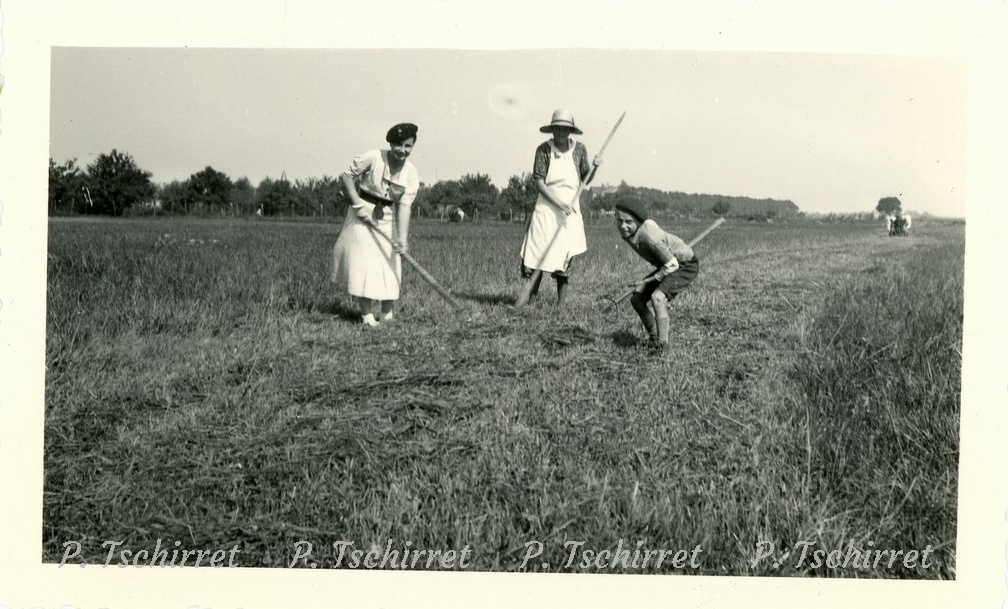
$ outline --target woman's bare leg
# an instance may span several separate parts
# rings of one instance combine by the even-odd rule
[[[516,307],[521,307],[526,305],[534,292],[536,292],[543,273],[539,270],[535,270],[530,277],[526,279],[520,294],[514,305]]]

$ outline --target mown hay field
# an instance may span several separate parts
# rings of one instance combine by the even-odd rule
[[[910,238],[888,238],[877,224],[750,224],[729,220],[697,247],[702,275],[671,307],[673,348],[659,356],[649,350],[628,302],[606,311],[600,298],[647,271],[608,222],[588,225],[589,252],[578,262],[567,309],[553,308],[553,281],[545,281],[539,300],[519,313],[508,308],[519,288],[517,252],[524,227],[505,223],[461,224],[417,220],[411,234],[412,255],[476,315],[458,315],[407,267],[398,319],[389,326],[365,332],[328,281],[329,254],[340,226],[326,223],[161,219],[108,221],[52,220],[49,227],[43,549],[46,562],[60,561],[66,540],[80,541],[84,561],[105,562],[108,539],[136,549],[180,541],[183,548],[240,548],[240,566],[287,567],[298,541],[311,540],[318,565],[334,566],[337,540],[353,540],[356,547],[471,548],[469,570],[676,573],[954,579],[963,286],[963,225],[921,223]],[[697,567],[564,567],[573,540],[588,548],[702,548]],[[839,568],[798,560],[797,548],[922,550],[932,547],[930,566]],[[662,223],[687,240],[708,222]],[[522,566],[530,541],[542,542],[543,555]],[[773,543],[775,560],[757,560],[760,541]]]

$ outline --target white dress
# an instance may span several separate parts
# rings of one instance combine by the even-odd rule
[[[390,241],[374,234],[374,230],[357,217],[358,208],[349,207],[343,226],[333,250],[331,276],[333,282],[353,296],[377,300],[397,300],[400,295],[401,265],[400,256],[393,251]],[[375,197],[395,201],[398,205],[382,206],[383,217],[377,218],[375,203],[365,202],[362,207],[376,221],[377,229],[392,239],[397,206],[411,206],[419,189],[419,178],[415,167],[407,160],[397,177],[393,180],[388,165],[388,150],[373,150],[355,157],[344,173],[354,179],[359,191]]]
[[[521,250],[524,267],[548,273],[565,271],[571,259],[587,250],[584,225],[578,201],[572,201],[580,183],[579,173],[573,154],[577,142],[571,138],[567,152],[560,152],[549,139],[550,161],[545,183],[561,201],[570,203],[577,212],[568,216],[548,202],[540,193]]]

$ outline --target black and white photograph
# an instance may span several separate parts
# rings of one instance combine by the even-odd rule
[[[1005,10],[977,2],[945,46],[919,46],[941,11],[866,3],[848,16],[865,34],[815,46],[790,22],[796,44],[695,42],[664,40],[656,19],[691,14],[686,4],[561,3],[537,16],[490,5],[501,26],[537,21],[517,43],[490,42],[494,23],[449,2],[432,2],[426,11],[395,2],[341,11],[308,3],[261,3],[258,17],[215,9],[193,24],[166,9],[134,9],[99,22],[106,41],[65,21],[86,11],[49,1],[63,25],[31,51],[43,75],[27,105],[6,63],[31,37],[7,36],[0,60],[3,155],[28,168],[3,180],[20,191],[0,192],[0,323],[8,383],[0,399],[15,431],[0,442],[13,485],[10,558],[2,569],[24,588],[0,606],[296,606],[338,602],[365,606],[619,606],[677,599],[685,606],[810,602],[871,607],[899,597],[920,606],[961,606],[968,586],[981,605],[1004,596],[977,584],[1004,570],[1003,463],[1002,449],[1004,388],[999,311],[991,172],[1004,152],[977,160],[998,132],[981,121],[1005,92],[981,80],[991,62],[975,53]],[[772,21],[786,7],[737,2],[731,9]],[[881,44],[886,22],[912,26],[903,47]],[[697,20],[715,34],[734,22],[715,12]],[[27,123],[47,136],[15,153]],[[808,2],[802,10],[820,20],[831,6]],[[19,27],[19,8],[4,12],[4,30]],[[599,13],[560,20],[572,8]]]

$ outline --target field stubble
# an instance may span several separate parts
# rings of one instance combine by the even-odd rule
[[[449,308],[409,270],[396,323],[366,332],[328,282],[328,258],[337,224],[161,220],[98,223],[55,220],[50,226],[48,286],[44,559],[59,560],[64,540],[81,540],[87,561],[103,561],[102,540],[124,540],[126,547],[153,547],[156,538],[184,540],[187,547],[241,547],[242,566],[288,566],[296,540],[310,539],[323,562],[332,563],[332,541],[353,539],[357,548],[411,540],[414,548],[472,548],[475,570],[514,570],[531,539],[544,542],[543,562],[560,565],[569,539],[600,549],[644,539],[651,548],[702,548],[702,574],[954,578],[963,258],[963,227],[922,226],[911,239],[888,239],[876,225],[724,225],[697,247],[703,269],[694,287],[671,304],[673,347],[659,358],[643,347],[639,323],[627,304],[606,312],[597,297],[648,271],[608,225],[589,225],[590,250],[577,266],[570,306],[560,313],[552,307],[553,281],[544,279],[540,300],[520,313],[507,308],[516,293],[520,226],[416,223],[411,240],[414,256],[462,301],[487,315],[474,324]],[[934,568],[910,570],[775,569],[751,562],[761,539],[786,549],[805,539],[826,547],[936,548]],[[673,228],[687,240],[704,226],[696,222]]]

